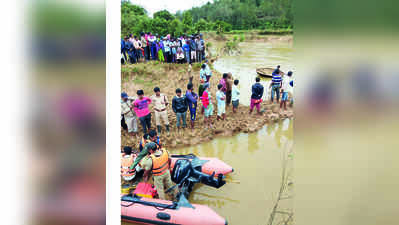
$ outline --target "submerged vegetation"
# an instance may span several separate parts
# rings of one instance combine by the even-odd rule
[[[231,39],[227,40],[221,50],[221,54],[224,55],[237,55],[241,54],[241,50],[239,46],[239,43],[244,41],[245,39],[246,38],[242,35],[239,39],[237,35],[236,35]]]

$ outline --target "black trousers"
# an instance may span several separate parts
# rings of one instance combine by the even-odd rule
[[[146,134],[148,129],[148,132],[151,128],[151,113],[148,114],[148,115],[141,117],[139,117],[139,119],[143,129],[143,133]]]

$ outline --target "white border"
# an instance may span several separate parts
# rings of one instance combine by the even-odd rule
[[[121,82],[120,75],[120,23],[121,19],[120,12],[120,0],[107,0],[106,5],[106,85],[106,165],[106,224],[113,225],[121,223],[120,217],[121,213],[120,200],[120,157],[119,150],[121,141],[120,140],[120,86]]]

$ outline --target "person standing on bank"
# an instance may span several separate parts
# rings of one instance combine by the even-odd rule
[[[167,96],[161,93],[159,87],[155,87],[154,89],[154,93],[156,93],[151,97],[154,107],[156,124],[158,133],[161,134],[161,118],[165,124],[167,133],[169,134],[169,123],[168,118],[167,107],[169,103],[168,102]]]
[[[183,124],[183,128],[187,127],[186,126],[186,115],[188,107],[188,104],[185,96],[182,96],[182,91],[179,87],[177,90],[176,88],[176,95],[173,99],[172,102],[172,108],[173,110],[176,115],[176,125],[179,132],[180,126],[180,122],[182,119]]]
[[[137,93],[138,97],[139,98],[134,101],[134,109],[136,113],[137,117],[138,116],[143,129],[143,133],[146,134],[148,129],[149,131],[151,128],[151,113],[149,109],[149,104],[153,103],[152,102],[152,101],[149,97],[145,97],[144,95],[144,91],[142,90],[138,90]]]
[[[196,118],[196,112],[198,96],[193,90],[193,84],[191,83],[190,82],[187,86],[186,96],[189,108],[190,113],[191,127],[192,131],[194,129],[194,125]]]
[[[258,115],[261,115],[260,110],[260,105],[262,101],[262,97],[263,95],[264,89],[263,85],[260,84],[260,78],[258,77],[256,77],[256,82],[252,87],[252,92],[250,105],[250,109],[249,114],[251,114],[253,110],[253,109],[256,105]]]
[[[226,80],[226,107],[228,107],[230,105],[232,97],[232,74],[230,73],[228,73],[228,76]]]
[[[282,83],[282,74],[283,74],[280,70],[280,72],[272,74],[272,80],[270,84],[271,90],[271,104],[273,104],[274,100],[274,95],[276,92],[276,97],[277,103],[279,103],[280,95],[280,90]]]
[[[127,93],[123,92],[121,94],[121,114],[124,116],[125,122],[128,128],[128,133],[132,136],[137,136],[138,129],[137,122],[137,118],[136,114],[133,110],[133,106],[134,98],[127,95]]]
[[[141,41],[142,47],[144,51],[144,61],[147,61],[149,58],[149,47],[147,42],[146,35],[143,31],[141,34]]]
[[[236,113],[237,110],[239,105],[240,94],[240,90],[238,88],[239,80],[234,80],[234,86],[232,88],[232,101],[233,109],[233,113]]]

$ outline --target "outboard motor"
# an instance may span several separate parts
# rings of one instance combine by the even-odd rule
[[[177,160],[172,171],[172,175],[171,177],[172,181],[176,183],[180,187],[182,192],[187,196],[192,190],[194,183],[202,183],[206,185],[218,188],[222,186],[226,183],[223,179],[223,174],[218,174],[217,179],[215,177],[215,172],[211,175],[206,174],[201,172],[196,169],[194,169],[189,159],[181,159]]]

